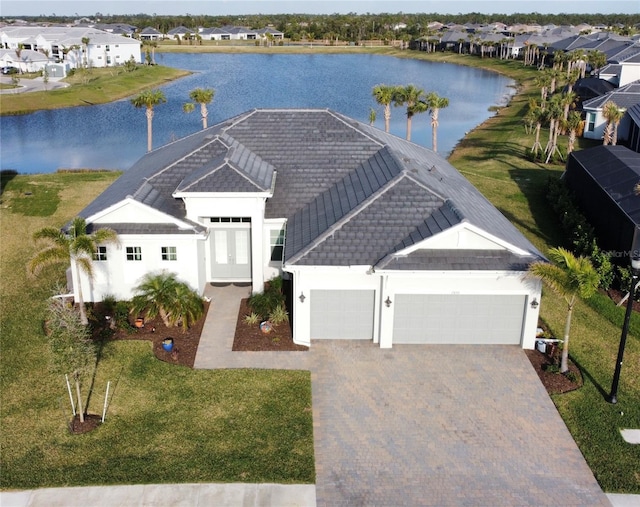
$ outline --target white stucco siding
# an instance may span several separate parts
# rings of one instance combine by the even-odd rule
[[[127,199],[109,208],[99,215],[88,218],[91,223],[100,224],[135,223],[154,223],[158,224],[171,222],[176,223],[181,223],[180,221],[148,206],[131,199]]]
[[[210,231],[220,227],[225,227],[224,224],[211,223],[210,218],[215,217],[227,217],[250,218],[251,224],[250,228],[252,292],[262,292],[264,287],[264,281],[268,279],[264,272],[269,270],[267,264],[270,257],[265,257],[264,243],[269,241],[269,236],[265,240],[264,221],[264,210],[267,194],[262,194],[249,196],[237,194],[183,194],[187,218],[209,228]],[[212,274],[209,269],[208,278],[212,280]]]
[[[620,78],[619,87],[624,86],[632,82],[640,79],[640,64],[630,63],[623,63]]]
[[[105,295],[111,295],[120,300],[129,300],[133,294],[133,288],[139,284],[143,276],[148,273],[165,271],[175,273],[178,279],[188,284],[202,295],[206,281],[202,273],[204,264],[204,236],[182,235],[154,235],[142,236],[120,235],[120,245],[107,245],[107,261],[93,261],[94,278],[91,282],[83,275],[82,289],[85,302],[101,301]],[[176,260],[163,260],[162,247],[167,248],[165,257],[172,258],[175,250]],[[129,257],[137,258],[138,250],[141,260],[127,260],[129,246]],[[73,272],[76,297],[78,297],[74,268]]]

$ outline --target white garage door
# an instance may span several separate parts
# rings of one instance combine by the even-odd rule
[[[437,344],[520,344],[521,340],[526,296],[498,295],[430,295],[396,294],[395,298],[393,344],[402,344],[428,343]]]
[[[310,294],[311,314],[311,339],[373,339],[374,308],[374,290],[311,290]]]

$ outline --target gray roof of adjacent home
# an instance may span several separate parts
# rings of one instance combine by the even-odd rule
[[[598,109],[603,107],[607,102],[612,101],[621,109],[627,109],[639,103],[640,103],[640,80],[637,80],[622,87],[616,89],[604,95],[588,100],[583,103],[583,109]]]
[[[479,269],[515,269],[543,257],[532,244],[447,161],[432,151],[330,110],[306,109],[255,109],[150,152],[138,161],[80,214],[87,219],[128,197],[191,225],[194,234],[203,228],[186,220],[184,204],[175,194],[230,192],[269,195],[265,207],[265,218],[286,218],[285,262],[289,265],[368,265],[393,269],[432,269],[445,269],[442,255],[428,259],[419,253],[399,260],[394,254],[462,222],[470,223],[501,241],[524,251],[525,255],[491,253],[462,261],[451,255],[450,270],[472,265]],[[159,234],[160,225],[145,231],[145,224],[110,224],[117,232]],[[166,227],[175,227],[170,219]]]

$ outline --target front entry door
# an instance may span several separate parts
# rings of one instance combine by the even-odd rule
[[[251,279],[251,259],[250,228],[232,228],[228,229],[214,229],[212,232],[213,241],[212,270],[212,276],[213,280],[236,280],[238,281]]]

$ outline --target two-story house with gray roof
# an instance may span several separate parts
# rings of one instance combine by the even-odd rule
[[[202,294],[208,283],[251,282],[253,292],[262,292],[265,282],[281,273],[292,284],[291,308],[294,342],[310,346],[311,339],[363,339],[388,347],[398,343],[511,344],[533,349],[541,294],[541,282],[526,276],[529,263],[543,258],[533,245],[451,165],[434,152],[329,110],[288,109],[252,110],[146,154],[80,213],[92,228],[111,227],[120,235],[120,245],[101,246],[96,256],[94,281],[73,280],[75,288],[81,282],[86,301],[100,301],[106,294],[127,300],[146,272],[171,271]]]

